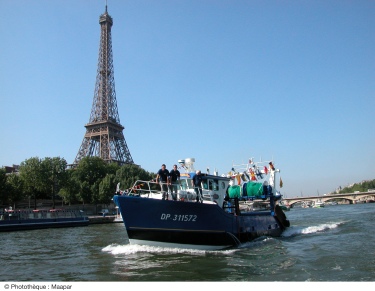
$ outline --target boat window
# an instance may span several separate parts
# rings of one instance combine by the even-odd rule
[[[216,180],[210,180],[212,179],[208,180],[209,188],[207,189],[211,190],[216,191],[220,190],[218,188],[218,180],[214,179]]]
[[[202,182],[203,186],[203,189],[208,189],[207,182],[208,181],[204,181]]]
[[[191,179],[181,179],[180,181],[181,189],[184,190],[189,189],[189,185],[191,185]]]

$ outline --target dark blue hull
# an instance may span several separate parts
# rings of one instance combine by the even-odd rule
[[[48,219],[24,219],[4,220],[0,221],[0,232],[10,231],[31,230],[35,229],[58,228],[69,227],[86,226],[90,223],[87,217],[81,217],[79,218],[58,218],[52,219],[54,218]]]
[[[176,247],[206,249],[221,249],[236,246],[244,242],[250,241],[261,236],[280,236],[284,228],[277,218],[272,215],[270,211],[264,211],[244,213],[237,215],[227,213],[216,204],[211,204],[153,199],[130,196],[115,196],[114,201],[119,207],[125,226],[131,244],[139,244]]]

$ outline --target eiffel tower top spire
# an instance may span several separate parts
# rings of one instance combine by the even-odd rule
[[[105,11],[100,17],[99,23],[101,24],[103,22],[108,21],[112,27],[113,23],[113,20],[109,14],[108,15],[107,4],[106,2]]]
[[[94,99],[89,123],[106,120],[108,119],[118,123],[120,123],[117,106],[114,78],[113,60],[112,51],[111,29],[113,22],[112,17],[107,13],[107,5],[105,13],[100,16],[99,21],[101,28],[101,36],[99,52],[98,65]],[[95,102],[96,106],[93,106]]]
[[[116,162],[120,164],[133,164],[133,160],[128,149],[122,132],[124,128],[120,123],[117,105],[115,87],[112,50],[112,45],[111,30],[113,23],[112,17],[108,13],[106,4],[105,12],[100,16],[99,21],[101,28],[100,42],[96,82],[92,107],[90,116],[89,123],[85,125],[86,129],[86,133],[76,158],[73,164],[78,164],[81,159],[86,156],[97,156],[108,162]]]

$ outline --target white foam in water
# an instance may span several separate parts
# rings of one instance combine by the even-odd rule
[[[245,248],[256,245],[258,243],[264,243],[273,239],[268,237],[262,237],[250,242],[241,244],[238,248],[231,249],[227,250],[215,250],[217,251],[205,250],[188,249],[178,248],[171,248],[150,246],[140,245],[132,245],[128,244],[124,245],[111,244],[103,248],[102,251],[110,253],[114,255],[123,254],[127,255],[131,254],[140,253],[169,253],[167,254],[175,253],[198,254],[196,255],[209,253],[214,254],[216,253],[221,254],[232,254],[238,250],[238,249]],[[337,228],[337,227],[345,222],[336,222],[334,223],[327,223],[315,226],[301,227],[303,226],[292,226],[287,229],[282,233],[282,237],[290,237],[298,235],[311,234]]]
[[[337,222],[333,223],[327,223],[315,226],[303,227],[293,226],[289,228],[283,232],[282,237],[289,237],[298,235],[303,234],[309,234],[316,233],[320,232],[337,228],[340,225],[344,223],[345,222]]]
[[[263,236],[258,238],[257,238],[251,241],[240,244],[237,248],[240,249],[256,247],[260,245],[263,245],[268,243],[272,243],[274,239],[275,238]]]
[[[204,254],[208,253],[215,254],[213,253],[227,254],[231,254],[236,251],[235,249],[227,250],[210,251],[204,250],[187,249],[177,248],[170,248],[158,247],[139,245],[129,245],[131,244],[123,245],[112,244],[105,247],[101,251],[110,253],[114,255],[121,254],[126,254],[124,255],[139,253],[176,253],[199,254]]]

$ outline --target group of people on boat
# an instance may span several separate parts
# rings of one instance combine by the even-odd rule
[[[156,180],[152,179],[151,181],[153,182],[155,181],[160,184],[161,190],[163,193],[163,200],[168,198],[167,197],[168,189],[171,193],[172,197],[173,200],[177,200],[177,193],[178,187],[180,183],[180,173],[178,169],[177,170],[177,165],[173,165],[173,169],[170,171],[167,169],[165,164],[163,164],[157,173]],[[137,185],[123,191],[118,190],[116,193],[118,195],[127,195],[128,193],[136,191],[138,188],[136,187],[140,187],[143,185]]]
[[[162,164],[161,169],[158,170],[156,178],[156,183],[160,183],[161,190],[163,193],[163,200],[165,200],[167,196],[168,189],[171,191],[171,195],[173,200],[177,200],[177,191],[178,185],[180,182],[180,173],[177,168],[177,164],[173,166],[173,170],[170,171],[167,169],[165,164]]]
[[[176,201],[177,199],[177,191],[179,187],[180,181],[180,173],[178,169],[176,164],[174,165],[172,170],[170,171],[167,169],[165,164],[162,164],[161,169],[157,173],[156,179],[156,183],[160,183],[161,190],[163,193],[163,200],[168,199],[168,189],[170,192],[173,200]],[[202,202],[202,178],[201,171],[197,169],[196,173],[192,179],[192,185],[195,191],[196,195],[196,202]]]

